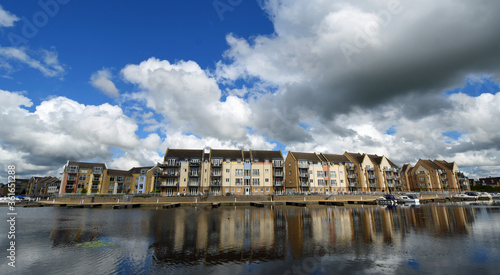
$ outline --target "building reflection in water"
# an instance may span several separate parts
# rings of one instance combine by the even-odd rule
[[[181,208],[155,212],[153,223],[154,242],[151,246],[155,263],[160,264],[196,264],[203,262],[208,265],[234,261],[239,262],[256,262],[260,261],[285,260],[288,252],[293,258],[350,253],[361,255],[382,249],[385,243],[398,247],[409,234],[422,232],[439,237],[460,234],[469,234],[476,213],[474,208],[458,207],[399,207],[395,209],[388,209],[380,207],[355,208],[335,207],[319,207],[298,208],[277,206],[262,208],[231,207],[214,209],[197,209]]]

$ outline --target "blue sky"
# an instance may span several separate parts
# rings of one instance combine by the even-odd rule
[[[432,1],[326,1],[237,0],[193,1],[80,1],[58,0],[24,1],[5,0],[0,5],[0,92],[3,99],[0,130],[0,165],[17,164],[23,176],[55,174],[67,160],[102,161],[115,168],[127,169],[133,166],[150,165],[160,160],[166,148],[246,148],[339,153],[350,151],[385,155],[398,164],[415,163],[419,158],[455,161],[473,177],[500,174],[500,136],[495,121],[498,117],[500,58],[496,27],[500,20],[490,12],[498,7],[496,1],[485,1],[480,4],[448,0],[436,4]],[[476,22],[477,14],[483,14],[483,21]]]

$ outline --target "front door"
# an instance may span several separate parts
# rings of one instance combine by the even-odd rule
[[[247,195],[250,195],[250,188],[245,188],[245,193],[243,194]]]

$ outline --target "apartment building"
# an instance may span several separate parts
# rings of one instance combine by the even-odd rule
[[[101,187],[101,194],[128,194],[132,192],[132,180],[133,176],[131,172],[127,170],[106,169],[102,175],[103,180]]]
[[[148,166],[144,167],[134,167],[128,171],[132,174],[132,180],[133,184],[131,186],[131,193],[136,194],[145,194],[154,192],[159,191],[159,183],[157,175],[161,173],[161,169],[157,166]]]
[[[221,195],[229,193],[239,195],[263,195],[283,192],[283,158],[280,151],[244,150],[230,150],[211,149],[201,150],[167,149],[164,159],[164,163],[158,166],[164,171],[158,176],[160,184],[160,192],[165,195],[170,196],[178,194],[187,194],[194,195],[202,193],[206,194]]]
[[[348,159],[352,161],[355,167],[354,171],[358,176],[358,180],[355,184],[350,184],[350,191],[377,192],[381,192],[404,191],[404,185],[402,184],[401,169],[389,159],[384,156],[379,156],[375,154],[366,154],[345,152],[344,154]]]
[[[286,181],[285,188],[287,194],[298,193],[303,193],[308,194],[312,193],[325,194],[330,194],[333,192],[343,192],[348,191],[348,181],[347,176],[356,174],[350,170],[351,174],[347,174],[347,166],[353,164],[347,158],[341,155],[297,152],[289,152],[285,161]]]
[[[86,194],[96,193],[100,193],[102,189],[101,187],[103,180],[103,172],[107,169],[106,164],[102,163],[96,163],[76,162],[68,161],[64,168],[64,169],[61,181],[61,187],[59,191],[60,194],[77,193],[81,193],[82,189],[87,191]]]
[[[412,191],[449,191],[458,192],[470,189],[469,182],[467,178],[459,169],[455,162],[450,163],[443,160],[423,160],[421,158],[411,170],[410,177],[410,187]]]
[[[54,177],[46,176],[48,177],[31,177],[28,182],[26,194],[31,196],[38,195],[42,195],[51,194],[55,193],[59,191],[60,181],[58,178]]]
[[[477,184],[483,185],[484,186],[488,185],[489,186],[494,186],[492,187],[500,186],[500,177],[490,177],[486,178],[479,178],[477,182]]]

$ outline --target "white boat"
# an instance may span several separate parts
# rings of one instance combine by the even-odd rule
[[[479,196],[474,192],[466,192],[464,193],[458,194],[453,196],[453,198],[464,199],[475,199],[477,200]]]
[[[393,195],[389,194],[387,194],[382,197],[377,198],[376,201],[377,201],[379,205],[395,205],[397,204],[396,200]]]
[[[486,192],[478,192],[477,195],[478,193],[478,198],[483,199],[492,200],[492,195]]]
[[[402,195],[404,196],[399,196],[397,199],[398,202],[401,203],[419,204],[420,204],[420,202],[418,198],[414,195]]]

